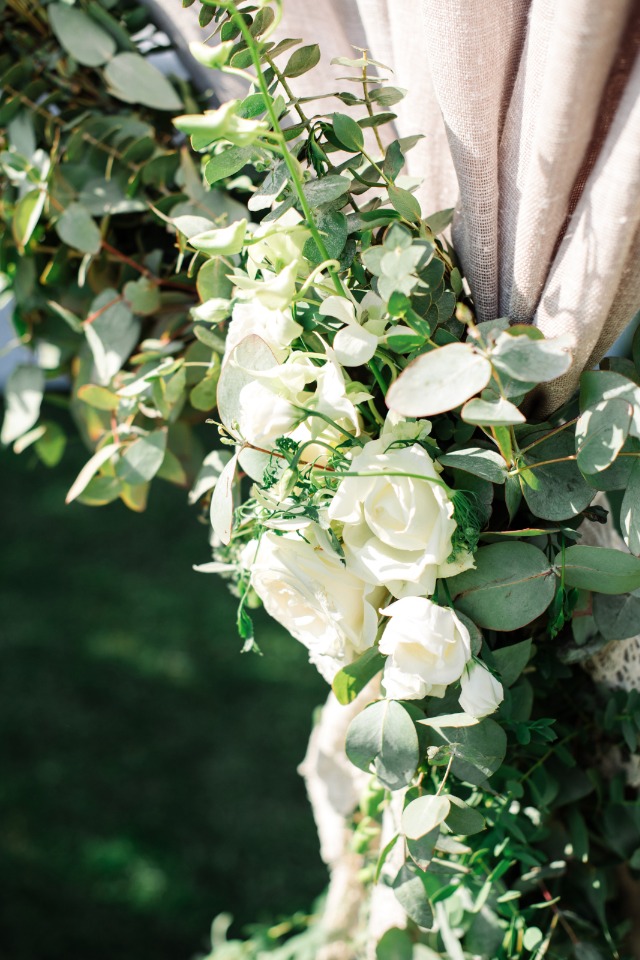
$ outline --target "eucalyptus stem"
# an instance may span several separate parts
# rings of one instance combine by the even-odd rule
[[[280,124],[262,71],[259,54],[254,38],[238,10],[234,0],[226,0],[221,5],[227,8],[234,22],[241,32],[251,56],[256,72],[256,78],[265,103],[273,131],[280,144],[282,155],[306,222],[323,260],[327,262],[331,259],[316,223],[303,189],[303,183],[299,174],[297,162],[288,149],[287,142]],[[341,279],[333,266],[329,266],[328,270],[338,294],[342,297],[346,295]]]

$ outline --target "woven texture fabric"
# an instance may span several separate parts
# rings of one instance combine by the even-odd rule
[[[408,89],[408,97],[397,106],[396,134],[403,136],[420,133],[425,136],[409,155],[408,173],[424,179],[418,193],[425,214],[455,205],[453,240],[472,290],[479,320],[508,315],[515,322],[535,323],[548,337],[568,333],[574,337],[574,364],[567,375],[544,389],[538,412],[548,412],[570,396],[583,369],[597,364],[640,307],[640,4],[633,0],[441,0],[287,0],[279,34],[321,44],[326,84],[317,70],[296,80],[295,91],[301,97],[329,88],[344,69],[328,65],[333,56],[355,56],[352,45],[364,47],[394,70],[394,83]],[[183,11],[180,0],[147,0],[175,36],[197,36],[197,4]],[[239,92],[226,79],[218,90],[221,99]],[[336,109],[331,101],[318,101],[318,109]]]

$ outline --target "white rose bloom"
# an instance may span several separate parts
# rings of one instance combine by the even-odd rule
[[[302,327],[292,318],[290,309],[282,310],[270,310],[256,302],[237,302],[233,308],[232,317],[228,327],[225,345],[225,360],[236,345],[246,337],[254,334],[260,337],[269,347],[278,361],[284,360],[288,352],[288,346],[302,333]]]
[[[394,699],[418,699],[427,695],[442,696],[446,686],[460,678],[471,655],[471,644],[469,632],[453,610],[447,607],[442,607],[425,598],[407,597],[393,603],[382,612],[391,618],[385,629],[379,644],[380,651],[387,656],[383,678],[386,695]]]
[[[384,585],[396,597],[430,595],[452,550],[452,536],[456,528],[453,503],[439,482],[438,467],[421,445],[392,447],[393,435],[388,434],[368,444],[353,455],[350,471],[365,474],[359,477],[347,477],[342,480],[329,509],[330,520],[344,524],[341,534],[346,553],[354,569],[362,578],[375,585]],[[375,472],[378,476],[366,477],[367,472]]]
[[[504,699],[504,693],[502,685],[483,665],[475,662],[468,665],[461,677],[461,684],[462,690],[459,700],[460,705],[465,713],[477,718],[481,718],[493,713]]]
[[[295,533],[279,536],[269,531],[263,534],[259,542],[253,541],[246,546],[243,556],[245,565],[251,572],[251,583],[270,615],[280,623],[309,650],[309,658],[326,680],[330,683],[338,670],[374,644],[378,622],[377,607],[383,591],[373,589],[353,574],[334,551],[322,530],[315,524],[305,528],[303,539]]]

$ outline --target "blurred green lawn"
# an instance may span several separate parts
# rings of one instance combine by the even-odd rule
[[[7,451],[0,455],[3,525],[0,547],[0,958],[12,960],[187,960],[206,947],[211,918],[225,910],[235,915],[234,928],[308,907],[326,883],[311,815],[296,767],[304,753],[313,710],[327,692],[301,647],[261,615],[257,623],[264,656],[242,655],[234,624],[235,602],[219,578],[193,573],[190,564],[208,560],[207,528],[197,522],[197,509],[186,507],[186,494],[158,480],[145,515],[132,514],[119,503],[97,509],[64,504],[64,495],[87,455],[77,442],[55,470],[47,470],[27,451],[19,458]]]

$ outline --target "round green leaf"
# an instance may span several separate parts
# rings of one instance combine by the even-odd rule
[[[425,795],[410,802],[405,808],[402,815],[402,832],[409,839],[418,839],[424,836],[444,821],[449,814],[451,805],[449,800],[446,796]]]
[[[624,445],[632,423],[633,407],[629,402],[623,399],[612,399],[599,403],[583,412],[576,425],[576,449],[578,466],[586,474],[600,473],[611,465]]]
[[[410,363],[390,388],[386,398],[388,409],[405,416],[430,416],[451,410],[459,406],[486,387],[491,377],[491,365],[487,359],[474,351],[470,344],[455,343],[447,345],[420,356]]]
[[[94,255],[100,251],[102,239],[99,228],[86,208],[81,203],[72,203],[65,210],[56,224],[56,231],[61,240],[72,248]]]
[[[378,780],[393,791],[406,786],[414,776],[419,757],[418,735],[412,719],[401,704],[392,700],[381,700],[372,704],[354,718],[349,727],[346,740],[346,753],[353,764],[369,773],[372,764]]]
[[[509,401],[503,398],[495,400],[485,400],[481,398],[469,400],[461,411],[461,418],[467,423],[488,426],[500,426],[517,425],[525,422],[525,417],[517,407]]]
[[[395,879],[393,885],[394,892],[396,897],[409,917],[420,927],[424,929],[431,929],[434,921],[433,914],[421,873],[412,865],[406,863],[401,869]]]
[[[576,516],[588,506],[595,495],[593,489],[585,481],[575,461],[575,444],[570,430],[561,431],[546,439],[540,439],[551,427],[543,424],[539,429],[534,428],[517,434],[522,446],[521,436],[529,443],[540,440],[523,456],[523,464],[532,468],[523,475],[523,491],[525,499],[533,514],[538,518],[556,521]],[[544,461],[544,466],[535,466]]]
[[[482,783],[498,770],[505,757],[507,741],[505,732],[493,719],[487,718],[474,726],[454,728],[443,728],[430,732],[430,737],[434,745],[448,745],[454,757],[452,764],[452,772],[461,780],[477,785]]]
[[[564,579],[567,586],[605,594],[619,594],[631,592],[640,588],[640,559],[615,549],[580,545],[573,545],[566,549],[564,555]],[[558,554],[554,560],[559,571],[562,564],[562,555]]]
[[[334,200],[346,193],[349,189],[350,185],[350,181],[346,178],[338,175],[331,175],[308,181],[304,186],[303,191],[306,198],[313,208]]]
[[[456,607],[472,619],[478,626],[504,632],[515,630],[533,621],[544,612],[552,601],[555,591],[555,574],[544,553],[534,545],[516,541],[496,543],[479,549],[476,554],[476,567],[447,580]]]
[[[136,440],[127,447],[116,467],[117,474],[126,484],[135,485],[143,483],[152,479],[158,471],[163,461],[166,449],[167,439],[167,430],[162,428]]]
[[[44,391],[44,374],[41,368],[34,365],[18,365],[14,369],[8,379],[5,389],[5,400],[6,406],[0,439],[3,444],[10,444],[31,429],[38,420]]]
[[[518,381],[526,383],[538,383],[547,382],[555,379],[567,371],[571,363],[571,354],[567,351],[568,343],[564,338],[544,339],[533,339],[526,334],[514,335],[506,330],[498,338],[492,354],[492,362],[498,371]]]
[[[621,640],[640,635],[640,589],[630,594],[616,595],[608,595],[596,593],[593,598],[593,613],[596,625],[604,638],[608,641]]]
[[[78,63],[91,67],[97,67],[108,61],[116,51],[116,43],[112,36],[93,19],[77,7],[70,6],[65,3],[54,3],[47,8],[52,29],[62,46]]]
[[[111,89],[111,93],[119,99],[129,103],[137,103],[160,110],[172,111],[182,109],[183,103],[171,84],[161,72],[138,53],[124,52],[114,57],[105,68],[105,77]]]
[[[471,836],[485,829],[485,821],[480,811],[472,807],[456,796],[449,795],[450,809],[446,819],[446,824],[453,833],[460,836]]]

